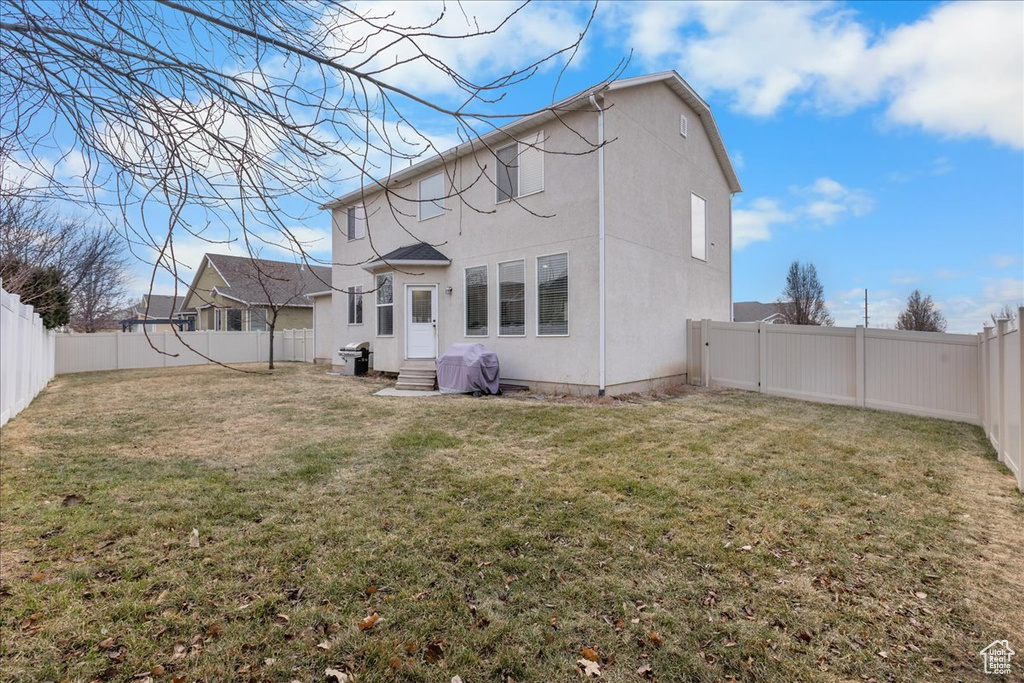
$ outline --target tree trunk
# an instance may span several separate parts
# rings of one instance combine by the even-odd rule
[[[276,324],[276,315],[275,320],[268,325],[269,335],[270,333],[269,346],[269,369],[274,370],[274,332]]]

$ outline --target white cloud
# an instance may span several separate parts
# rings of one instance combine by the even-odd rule
[[[1024,280],[1012,278],[982,279],[980,289],[973,294],[933,298],[937,307],[947,320],[947,332],[969,334],[980,332],[984,325],[991,325],[990,315],[1006,305],[1016,308],[1024,299]],[[887,291],[869,291],[869,323],[871,327],[894,327],[899,313],[903,310],[906,304],[905,295],[897,296]],[[863,289],[858,288],[838,294],[827,302],[836,320],[836,324],[842,326],[854,326],[863,323]],[[929,293],[922,287],[922,293]]]
[[[760,198],[753,201],[749,209],[736,208],[733,212],[733,249],[742,249],[753,242],[771,240],[773,226],[791,221],[793,216],[781,208],[776,200],[765,198]]]
[[[735,109],[757,116],[768,116],[791,104],[809,105],[826,112],[841,112],[882,102],[888,123],[911,126],[949,137],[981,137],[1019,149],[1024,146],[1024,3],[976,2],[941,4],[920,20],[878,33],[859,20],[856,13],[832,3],[671,3],[649,2],[620,6],[608,14],[607,21],[625,25],[640,60],[652,66],[675,62],[683,75],[703,92],[731,92]]]
[[[354,66],[369,58],[369,70],[385,70],[376,76],[391,85],[414,88],[417,94],[454,94],[459,92],[457,83],[434,60],[472,81],[488,82],[497,74],[506,74],[569,46],[578,39],[585,25],[585,17],[574,4],[550,3],[531,3],[520,9],[522,3],[514,1],[444,3],[440,2],[398,2],[382,0],[360,2],[326,13],[322,23],[333,28],[328,35],[328,52],[341,56],[342,63]],[[390,27],[391,31],[378,32],[365,21],[354,21],[349,10],[369,19],[376,25]],[[494,31],[483,35],[465,34]],[[396,40],[398,32],[406,37]]]
[[[1004,269],[1021,263],[1022,259],[1021,255],[1017,254],[991,254],[989,258],[992,267],[999,269]]]

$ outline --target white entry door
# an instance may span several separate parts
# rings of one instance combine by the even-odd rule
[[[436,333],[437,315],[437,290],[436,285],[407,285],[406,296],[406,359],[432,359],[437,357],[437,337]]]

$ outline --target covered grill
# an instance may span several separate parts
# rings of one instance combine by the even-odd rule
[[[497,355],[479,343],[458,343],[451,346],[436,360],[436,371],[438,387],[441,393],[468,393],[499,394],[499,363]]]

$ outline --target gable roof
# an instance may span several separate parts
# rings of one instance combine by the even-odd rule
[[[600,83],[530,115],[521,118],[472,140],[459,145],[379,180],[370,180],[362,187],[321,205],[319,209],[333,209],[350,204],[364,196],[440,167],[449,162],[469,152],[479,150],[481,144],[514,137],[526,129],[558,118],[560,114],[567,111],[591,108],[589,97],[593,95],[598,96],[605,91],[619,90],[662,81],[698,114],[732,193],[740,193],[742,189],[709,106],[676,71],[670,70],[641,76]]]
[[[130,312],[138,316],[145,316],[149,318],[164,319],[172,317],[184,303],[186,297],[182,296],[177,297],[170,295],[152,295],[148,294],[142,296],[141,300]],[[147,299],[148,301],[148,313],[147,310]]]
[[[247,305],[263,305],[312,306],[311,294],[331,288],[331,268],[327,266],[310,266],[300,263],[215,254],[206,254],[187,295],[182,302],[187,300],[207,265],[214,267],[226,284],[213,287],[213,292]]]
[[[763,303],[755,301],[750,301],[746,302],[735,302],[733,305],[733,322],[755,322],[766,321],[775,316],[785,316],[785,305],[780,303]]]

